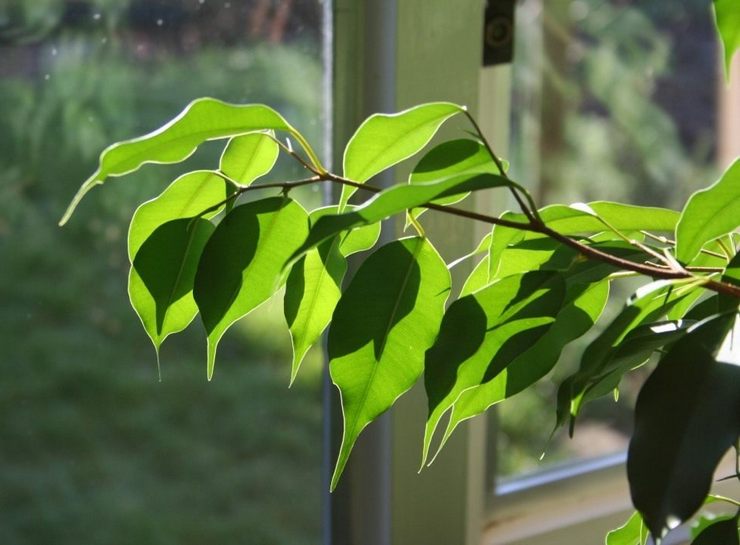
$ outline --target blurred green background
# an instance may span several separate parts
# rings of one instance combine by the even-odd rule
[[[220,146],[208,145],[180,168],[152,166],[91,193],[66,228],[56,224],[79,184],[95,169],[98,153],[111,142],[149,132],[178,113],[192,99],[204,95],[237,102],[263,102],[276,108],[320,146],[322,130],[322,77],[319,2],[88,0],[14,0],[0,3],[0,371],[0,541],[3,545],[260,543],[277,545],[318,543],[321,533],[321,356],[313,354],[298,382],[288,391],[290,344],[279,301],[268,304],[225,336],[213,382],[206,383],[204,335],[197,320],[187,332],[165,343],[162,353],[163,383],[158,382],[154,352],[127,300],[126,225],[138,203],[159,194],[186,166],[216,167]],[[277,175],[292,176],[295,166],[281,162]],[[303,197],[318,204],[318,194]]]

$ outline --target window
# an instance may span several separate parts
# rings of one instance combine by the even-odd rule
[[[205,382],[205,346],[198,322],[186,334],[166,341],[161,352],[162,382],[158,384],[155,353],[126,301],[126,230],[134,205],[161,192],[179,174],[176,168],[150,167],[91,198],[63,231],[55,225],[78,185],[94,170],[99,152],[111,142],[145,133],[175,115],[189,100],[206,95],[237,102],[263,102],[278,108],[317,143],[324,132],[323,4],[317,0],[121,0],[11,0],[0,5],[0,295],[0,363],[6,378],[0,386],[0,542],[9,544],[120,543],[317,543],[321,538],[321,355],[314,352],[297,384],[288,391],[290,340],[283,330],[281,304],[271,304],[230,332],[222,347],[214,381]],[[189,164],[215,165],[217,149],[206,146]],[[320,195],[306,194],[304,198],[319,201]],[[284,175],[292,164],[280,165]]]

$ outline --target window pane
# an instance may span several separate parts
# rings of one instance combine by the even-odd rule
[[[166,544],[215,543],[314,544],[320,540],[321,465],[321,356],[311,353],[295,386],[287,390],[291,347],[279,300],[272,301],[230,331],[221,344],[214,381],[206,382],[204,333],[198,320],[183,334],[167,340],[161,351],[162,383],[158,382],[155,354],[127,300],[126,224],[137,204],[158,194],[184,169],[216,167],[222,143],[209,143],[182,167],[152,166],[91,193],[64,230],[55,225],[79,184],[94,171],[100,151],[111,142],[147,133],[178,113],[190,100],[203,95],[236,102],[261,102],[275,107],[315,143],[323,133],[322,90],[321,0],[13,0],[0,4],[0,338],[0,412],[0,542],[9,544],[124,543]],[[292,177],[299,168],[281,159],[274,176]],[[307,192],[300,197],[317,204],[319,193]]]
[[[662,0],[651,2],[620,0],[521,0],[517,6],[515,61],[513,67],[511,171],[515,179],[539,182],[534,191],[539,204],[612,200],[680,209],[691,192],[710,183],[717,177],[717,96],[722,82],[709,4],[702,0]],[[500,406],[499,418],[498,475],[509,476],[543,467],[537,460],[546,449],[545,464],[623,451],[630,433],[635,394],[645,372],[625,378],[618,403],[607,397],[587,408],[577,424],[574,440],[568,440],[564,429],[547,443],[554,420],[554,398],[559,382],[577,367],[579,355],[593,333],[566,353],[557,372],[532,390]],[[612,283],[612,298],[617,302],[607,309],[600,323],[607,324],[635,285]]]

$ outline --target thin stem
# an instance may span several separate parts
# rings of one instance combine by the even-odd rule
[[[740,298],[740,286],[695,275],[690,271],[685,269],[679,270],[654,264],[637,263],[608,253],[573,239],[552,229],[539,220],[532,220],[528,223],[517,222],[462,209],[424,202],[420,207],[438,211],[446,214],[478,221],[492,225],[499,225],[515,229],[542,234],[576,250],[585,257],[607,263],[625,271],[630,271],[657,279],[678,280],[696,280],[709,290]],[[372,193],[381,193],[381,189],[356,182],[331,173],[327,172],[306,179],[290,182],[282,182],[259,184],[240,188],[226,199],[204,211],[200,215],[216,210],[240,194],[257,189],[280,189],[285,192],[297,187],[325,181],[351,186]]]
[[[737,507],[740,507],[740,501],[721,495],[714,494],[710,494],[707,496],[716,500],[728,503]]]
[[[725,254],[725,256],[728,261],[732,259],[732,254],[724,243],[720,237],[717,241],[720,247],[723,251]]]
[[[466,108],[464,112],[467,118],[476,131],[478,136],[494,162],[501,176],[511,183],[509,189],[516,200],[520,208],[530,221],[542,223],[535,203],[530,193],[522,186],[512,181],[506,172],[503,163],[494,151],[491,145],[486,138],[477,122]],[[519,192],[523,194],[528,202],[528,207],[524,202]]]
[[[653,234],[648,231],[642,230],[639,232],[647,237],[667,245],[675,246],[676,242],[673,240],[663,236]],[[700,253],[723,259],[728,260],[728,256],[702,248],[700,251]]]

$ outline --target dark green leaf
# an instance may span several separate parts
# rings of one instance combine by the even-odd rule
[[[146,240],[137,251],[129,277],[129,295],[132,305],[139,316],[158,353],[161,344],[168,335],[183,330],[194,318],[197,313],[197,307],[192,295],[194,277],[202,251],[214,228],[210,221],[200,218],[184,218],[170,221],[158,227]]]
[[[722,457],[737,441],[740,430],[740,357],[738,343],[731,347],[731,329],[736,317],[730,313],[700,323],[670,349],[647,380],[638,397],[635,412],[635,430],[629,447],[627,469],[633,503],[641,513],[654,538],[661,539],[666,533],[691,517],[702,504],[710,488],[714,471]],[[734,347],[735,353],[723,354],[725,350],[731,352]]]
[[[676,256],[682,263],[689,263],[697,254],[706,242],[731,232],[740,225],[740,159],[737,159],[725,172],[717,182],[705,189],[695,192],[689,199],[682,213],[676,229]]]
[[[536,271],[531,273],[509,276],[454,302],[445,314],[437,340],[425,356],[425,384],[428,400],[428,412],[423,449],[422,465],[426,462],[433,435],[442,417],[452,406],[463,391],[491,379],[520,353],[547,332],[563,302],[565,287],[562,277],[553,273]]]
[[[223,334],[231,325],[268,299],[280,287],[286,262],[308,233],[308,215],[299,204],[289,198],[273,197],[248,203],[234,208],[220,223],[204,249],[195,279],[194,294],[208,337],[208,379],[212,377],[217,346]]]
[[[355,181],[363,183],[382,171],[419,152],[430,140],[445,121],[451,117],[464,111],[460,106],[445,102],[436,102],[416,106],[395,114],[376,114],[371,116],[361,124],[348,143],[344,153],[343,165],[345,177]],[[339,202],[342,209],[356,189],[345,185]]]
[[[248,186],[256,179],[268,173],[273,167],[279,155],[279,147],[271,135],[261,132],[257,132],[231,138],[228,143],[220,159],[220,170],[230,178],[243,186]]]
[[[740,545],[740,536],[738,530],[738,515],[734,517],[718,519],[715,520],[700,532],[691,545]]]
[[[365,260],[337,305],[328,334],[328,351],[331,377],[341,393],[344,427],[342,443],[331,485],[332,489],[336,486],[355,441],[364,427],[386,410],[415,383],[424,369],[423,352],[432,345],[437,334],[450,288],[450,275],[444,262],[429,242],[422,238],[408,238],[392,242],[382,247]]]
[[[611,370],[608,366],[615,349],[627,335],[631,331],[640,325],[656,321],[667,312],[679,301],[689,293],[667,281],[658,281],[642,287],[632,296],[620,313],[583,352],[579,370],[562,384],[558,396],[558,425],[564,423],[568,416],[571,415],[571,427],[581,405],[580,400],[589,384],[601,378]]]
[[[585,333],[593,326],[605,306],[609,292],[608,282],[603,281],[588,285],[567,283],[567,289],[563,304],[556,317],[555,321],[545,334],[533,343],[524,347],[510,362],[487,381],[463,392],[454,404],[443,439],[444,443],[460,423],[486,411],[490,407],[524,390],[539,380],[552,370],[565,346]]]

